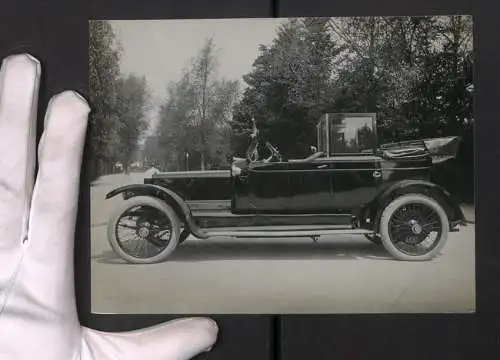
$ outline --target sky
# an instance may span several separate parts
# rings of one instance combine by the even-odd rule
[[[159,105],[165,101],[167,84],[180,80],[183,69],[188,66],[192,57],[196,55],[208,37],[213,36],[218,50],[219,76],[231,79],[239,79],[251,70],[252,64],[256,57],[260,44],[270,44],[275,37],[277,26],[286,19],[213,19],[203,20],[122,20],[110,22],[123,49],[123,54],[121,62],[121,71],[125,74],[132,73],[146,76],[153,99],[153,108],[149,115],[150,121],[155,122]]]

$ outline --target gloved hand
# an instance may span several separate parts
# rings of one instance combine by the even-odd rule
[[[197,318],[175,320],[161,325],[131,332],[105,333],[82,327],[78,321],[74,296],[73,243],[77,206],[81,161],[88,118],[89,106],[81,96],[74,92],[64,92],[51,99],[46,113],[44,132],[38,149],[39,169],[35,182],[36,130],[37,101],[41,69],[39,62],[30,55],[15,55],[5,59],[2,64],[0,79],[0,360],[7,360],[133,360],[170,360],[189,359],[213,346],[219,330],[211,319]]]

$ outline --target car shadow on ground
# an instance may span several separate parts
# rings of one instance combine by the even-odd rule
[[[368,241],[336,242],[315,243],[311,242],[271,242],[267,243],[259,242],[258,243],[240,240],[235,240],[235,242],[187,241],[177,248],[171,256],[164,262],[202,262],[206,261],[249,260],[354,260],[359,259],[394,261],[382,245],[376,245]],[[107,250],[100,254],[93,256],[93,260],[99,263],[112,264],[126,264],[123,260],[111,250]]]

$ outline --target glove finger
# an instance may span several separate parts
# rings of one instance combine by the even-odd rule
[[[27,261],[24,270],[30,291],[38,296],[38,300],[46,306],[55,306],[66,311],[67,299],[73,299],[73,264],[74,232],[78,202],[80,173],[89,109],[87,102],[77,93],[68,90],[55,96],[50,100],[45,118],[45,125],[39,147],[39,168],[33,193],[28,233]]]
[[[135,331],[118,333],[105,333],[85,328],[83,332],[82,360],[95,359],[112,359],[133,360],[137,359],[160,360],[188,360],[203,352],[209,351],[213,346],[217,338],[218,328],[214,320],[203,318],[187,318],[172,321],[155,326]]]
[[[40,77],[40,63],[30,55],[24,54],[4,58],[0,75],[0,235],[0,253],[5,253],[19,246],[26,233],[29,211],[29,203],[33,187],[36,152],[36,115]]]

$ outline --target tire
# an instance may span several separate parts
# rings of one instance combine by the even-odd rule
[[[449,223],[447,215],[445,211],[438,202],[431,198],[420,194],[407,194],[396,198],[386,206],[382,213],[380,223],[380,231],[382,244],[385,248],[395,259],[405,261],[425,261],[430,260],[440,253],[447,240],[449,231]],[[422,206],[430,210],[433,218],[440,228],[440,235],[431,249],[421,254],[410,254],[402,250],[395,245],[394,241],[391,237],[390,222],[394,214],[404,206],[416,204]],[[410,226],[405,223],[404,227]],[[394,224],[394,220],[392,220],[391,225]],[[428,224],[422,226],[429,226],[429,222]],[[405,245],[411,246],[404,242]],[[411,233],[412,237],[415,234]]]
[[[150,264],[162,262],[168,258],[176,248],[178,246],[180,238],[180,221],[178,216],[171,206],[161,200],[152,197],[138,196],[125,201],[113,214],[108,224],[108,240],[112,249],[124,260],[130,263],[137,264]],[[166,247],[154,256],[141,258],[129,254],[121,246],[115,230],[118,222],[125,211],[137,206],[145,206],[152,207],[158,210],[167,217],[170,223],[170,238]]]

